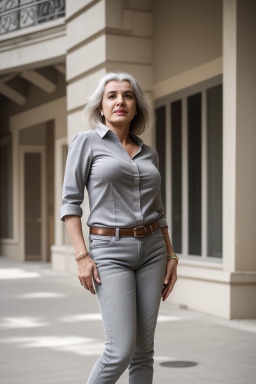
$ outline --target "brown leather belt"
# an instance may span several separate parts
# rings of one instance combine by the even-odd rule
[[[143,237],[154,231],[158,228],[159,228],[159,223],[157,218],[154,222],[148,225],[144,226],[140,226],[132,228],[120,228],[119,231],[119,236],[128,236]],[[116,232],[116,228],[96,227],[90,227],[90,234],[102,235],[111,236],[115,236]]]

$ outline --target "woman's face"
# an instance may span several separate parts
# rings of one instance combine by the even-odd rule
[[[102,104],[100,109],[101,115],[104,115],[105,121],[105,125],[109,127],[125,126],[129,126],[135,115],[136,111],[136,101],[134,92],[131,85],[129,81],[111,81],[106,84],[103,95]]]

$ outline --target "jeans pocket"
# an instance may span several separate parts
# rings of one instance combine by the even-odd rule
[[[99,248],[104,248],[108,247],[114,243],[115,241],[115,236],[111,236],[95,235],[90,234],[89,237],[89,243],[90,249]]]

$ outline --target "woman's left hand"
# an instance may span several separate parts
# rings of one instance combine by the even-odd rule
[[[165,301],[168,297],[172,290],[177,280],[177,262],[175,259],[171,259],[167,261],[167,265],[166,274],[164,281],[164,289],[163,287],[161,298],[162,296],[162,301]]]

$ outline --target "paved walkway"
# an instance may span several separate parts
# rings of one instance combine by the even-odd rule
[[[77,277],[64,273],[53,272],[49,263],[30,262],[22,263],[0,257],[0,379],[0,384],[85,384],[91,368],[104,346],[103,330],[96,298],[81,287]],[[155,367],[154,384],[254,384],[256,380],[256,320],[237,320],[227,321],[175,306],[167,301],[161,304],[155,344]],[[117,384],[128,384],[127,370]]]

